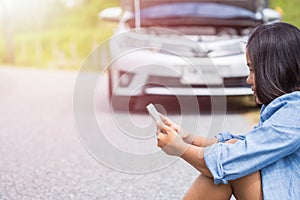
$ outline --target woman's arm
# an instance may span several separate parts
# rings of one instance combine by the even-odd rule
[[[207,147],[212,145],[218,143],[218,139],[216,137],[210,138],[206,138],[202,136],[195,135],[194,134],[193,139],[191,144],[199,147]]]
[[[192,145],[190,145],[189,148],[186,149],[180,157],[190,164],[204,175],[209,176],[207,177],[212,177],[212,175],[208,168],[207,167],[204,158],[204,154],[205,148],[200,147]]]
[[[218,142],[218,139],[215,137],[211,138],[207,138],[202,136],[196,135],[194,135],[184,130],[182,130],[180,126],[179,126],[163,115],[160,115],[161,118],[165,125],[169,126],[181,136],[184,142],[200,147],[205,147],[210,146]]]
[[[204,158],[205,148],[198,146],[194,145],[194,144],[207,145],[216,143],[217,139],[209,141],[205,141],[205,138],[200,136],[194,138],[192,145],[185,142],[180,134],[176,130],[180,129],[164,124],[158,124],[157,143],[158,147],[162,148],[163,151],[168,154],[171,155],[180,157],[190,164],[204,175],[209,177],[213,177],[210,171],[206,165]],[[237,139],[232,139],[225,142],[226,143],[233,144],[237,142]]]
[[[167,154],[180,157],[186,161],[198,170],[203,174],[207,176],[212,177],[212,176],[209,170],[206,166],[204,159],[204,152],[205,148],[204,148],[189,144],[183,141],[182,137],[171,127],[167,125],[159,125],[159,130],[157,134],[157,141],[158,139],[157,145]]]

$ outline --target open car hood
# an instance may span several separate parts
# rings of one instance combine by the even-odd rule
[[[255,11],[249,10],[250,6],[254,6],[254,1],[236,0],[237,1],[227,0],[220,1],[188,0],[159,0],[161,1],[153,0],[127,0],[125,1],[133,3],[133,6],[140,5],[135,9],[140,8],[140,13],[131,11],[131,15],[127,22],[131,27],[145,27],[157,26],[161,27],[188,26],[197,26],[230,27],[241,29],[250,27],[254,27],[262,23],[262,18],[258,18]],[[136,26],[137,21],[141,21],[138,26]],[[135,14],[139,14],[137,19]],[[248,9],[244,8],[248,5]],[[235,3],[238,5],[231,5]]]
[[[141,9],[156,5],[163,4],[173,3],[188,2],[201,2],[216,3],[220,3],[239,7],[255,12],[262,9],[263,8],[265,4],[265,0],[140,0],[139,1],[139,5]],[[139,0],[121,0],[121,7],[125,10],[127,10],[133,13],[135,9],[134,2]]]

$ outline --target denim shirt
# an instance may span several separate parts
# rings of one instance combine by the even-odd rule
[[[287,199],[296,200],[300,200],[300,91],[290,93],[278,97],[266,106],[262,106],[260,114],[259,124],[246,134],[242,135],[233,135],[228,132],[224,132],[217,135],[219,143],[206,148],[204,157],[206,164],[213,176],[215,184],[226,184],[230,180],[234,180],[260,170],[262,181],[262,186],[264,199],[277,200]],[[235,138],[239,140],[234,144],[225,144],[224,142]]]

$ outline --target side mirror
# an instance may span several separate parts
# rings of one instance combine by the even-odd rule
[[[103,10],[98,14],[98,18],[102,20],[113,22],[119,22],[121,18],[122,14],[122,9],[119,7],[110,7],[112,8],[107,8]]]
[[[262,12],[264,20],[267,22],[272,22],[281,21],[282,19],[282,17],[280,13],[274,10],[269,8],[264,8]]]

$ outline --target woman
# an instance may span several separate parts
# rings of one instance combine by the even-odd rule
[[[296,200],[300,199],[300,71],[300,30],[291,24],[280,22],[272,24],[263,25],[255,29],[248,39],[246,57],[248,66],[250,71],[247,81],[254,93],[257,103],[262,104],[259,124],[245,135],[233,135],[227,132],[219,133],[215,138],[207,139],[200,136],[194,136],[188,133],[181,133],[176,124],[162,116],[164,124],[158,124],[158,145],[168,154],[181,157],[201,172],[201,173],[187,193],[184,199],[206,199],[210,200],[217,199],[230,199],[232,193],[238,200],[275,199],[291,199]]]

